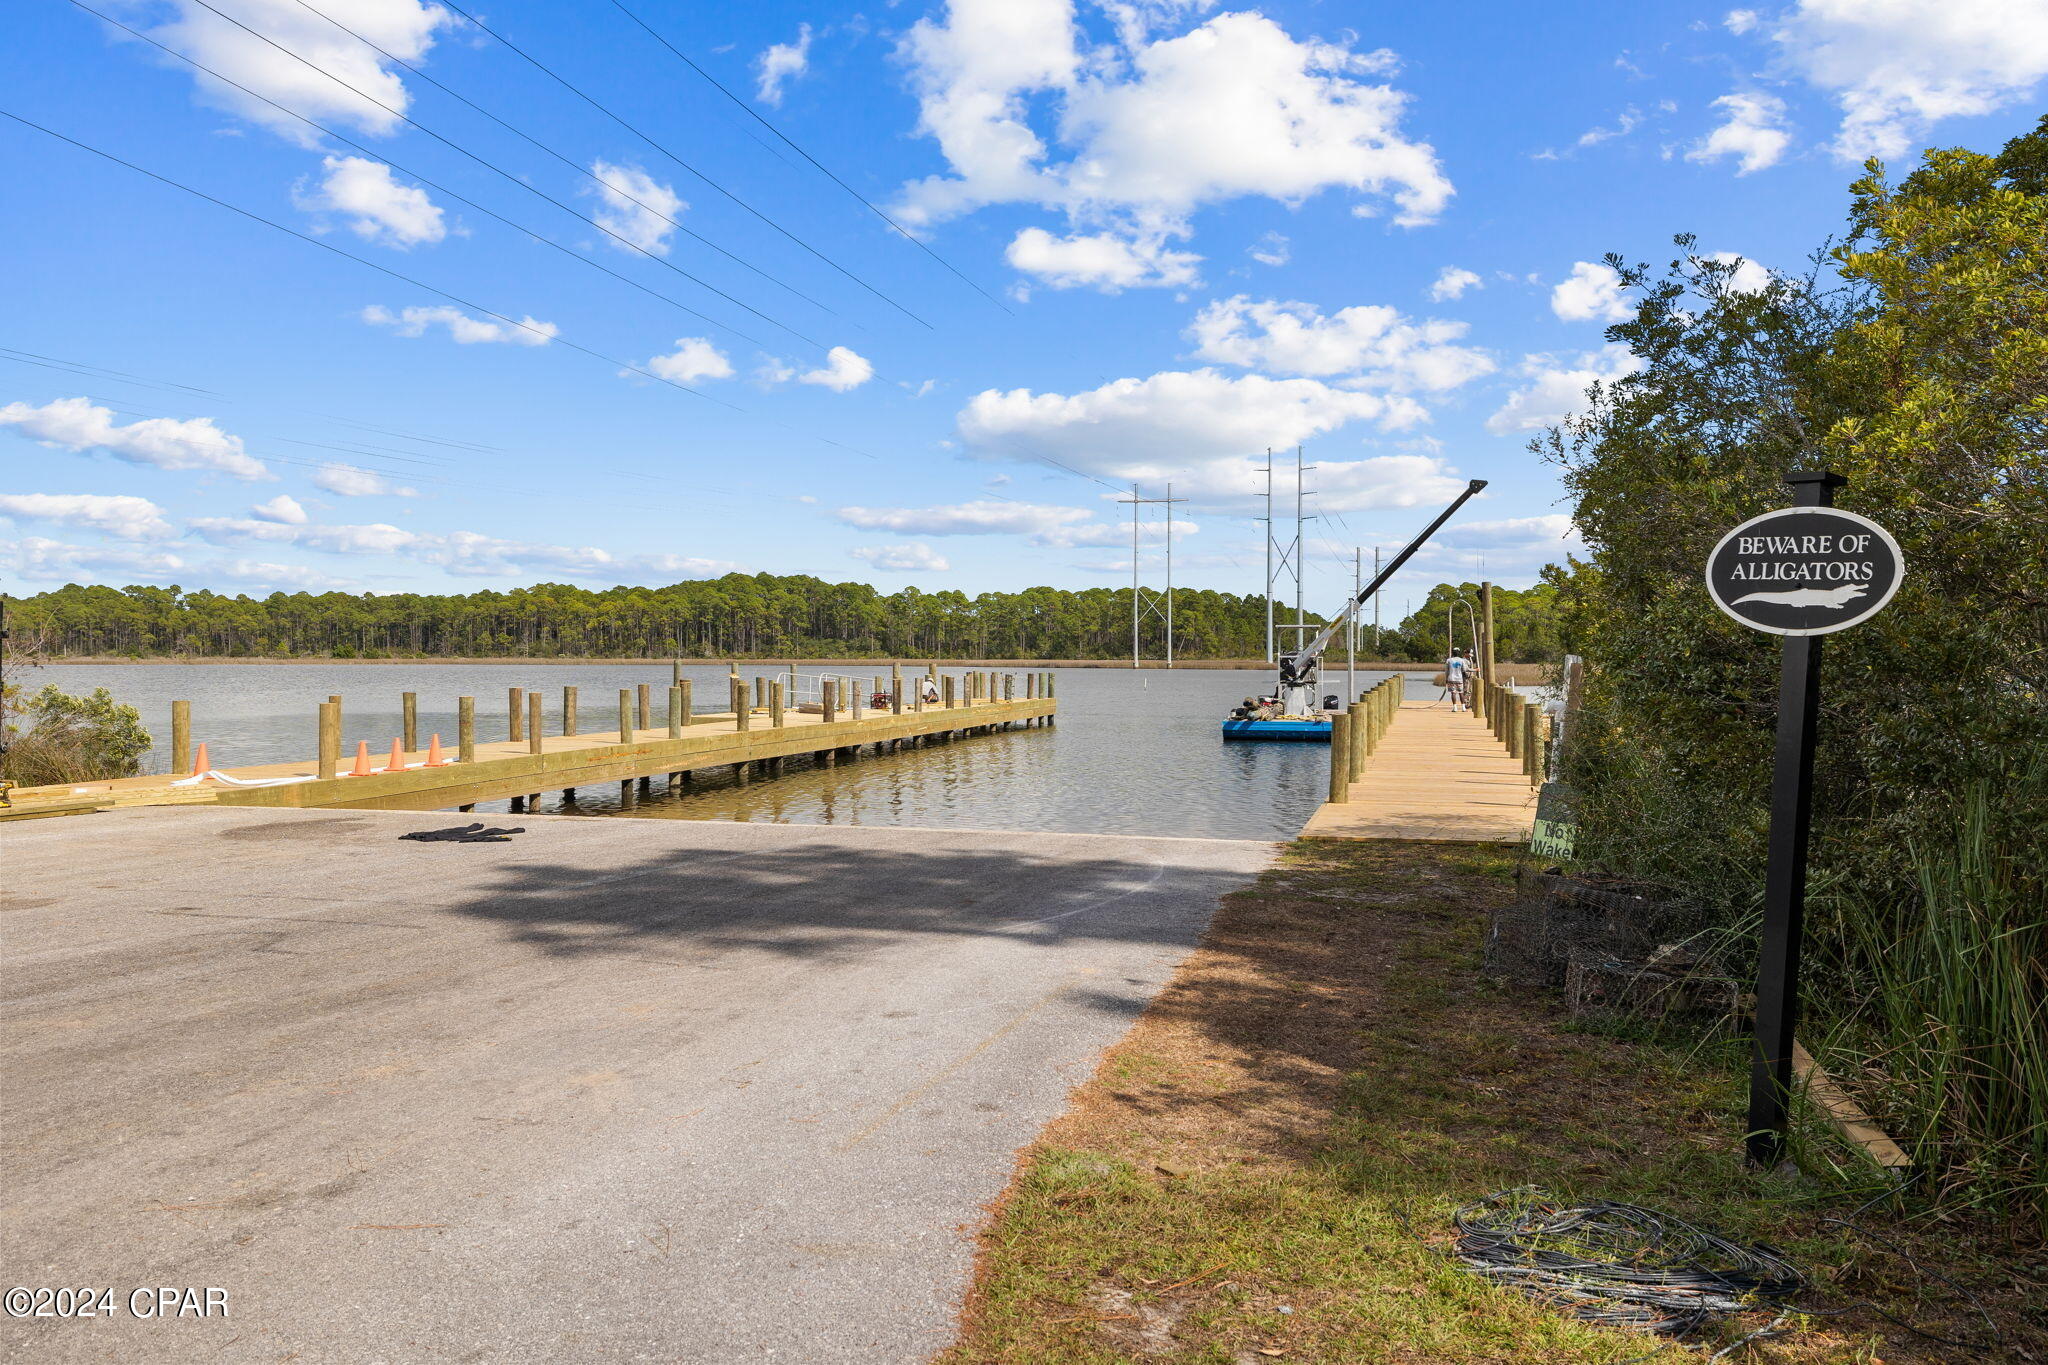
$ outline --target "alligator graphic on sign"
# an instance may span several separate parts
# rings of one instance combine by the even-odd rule
[[[1734,599],[1734,604],[1761,602],[1793,607],[1822,607],[1837,608],[1848,604],[1869,591],[1867,584],[1850,584],[1830,589],[1804,588],[1775,592],[1758,592]]]

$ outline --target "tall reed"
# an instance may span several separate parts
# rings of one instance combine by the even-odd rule
[[[2048,762],[2027,776],[1963,793],[1952,840],[1911,848],[1919,882],[1917,893],[1883,905],[1865,899],[1847,906],[1837,925],[1845,967],[1853,963],[1855,990],[1839,994],[1824,1007],[1838,1024],[1826,1045],[1832,1070],[1861,1080],[1860,1090],[1903,1146],[1927,1169],[1944,1202],[1977,1206],[2048,1232],[2048,882],[2044,877],[2041,825],[2013,817],[2015,797],[2028,807],[2048,789]]]

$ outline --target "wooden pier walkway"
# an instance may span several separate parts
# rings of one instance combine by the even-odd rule
[[[822,715],[785,708],[778,720],[765,711],[751,712],[743,728],[736,712],[698,713],[677,732],[666,726],[633,729],[628,741],[615,726],[600,732],[475,743],[473,759],[460,762],[452,746],[443,765],[428,767],[426,751],[403,752],[401,768],[389,768],[389,749],[371,745],[371,774],[320,776],[318,759],[219,769],[236,781],[278,783],[245,787],[213,779],[193,783],[167,774],[15,790],[0,818],[153,805],[207,805],[310,808],[317,807],[426,811],[594,785],[656,778],[681,779],[684,774],[728,765],[772,775],[786,759],[805,756],[830,764],[868,744],[877,752],[942,736],[1051,723],[1058,703],[1044,688],[1032,688],[1036,695],[1011,699],[964,695],[949,705],[906,706],[902,713],[868,709],[857,719],[844,711],[829,723]]]
[[[1538,794],[1521,758],[1514,756],[1483,720],[1466,711],[1451,711],[1448,701],[1403,700],[1343,801],[1324,803],[1301,831],[1304,837],[1370,840],[1517,842],[1529,838]]]

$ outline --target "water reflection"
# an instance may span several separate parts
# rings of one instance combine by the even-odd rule
[[[573,803],[552,792],[536,808],[546,812],[650,818],[1001,829],[1263,839],[1292,837],[1322,799],[1327,783],[1326,745],[1222,743],[1217,726],[1225,711],[1264,679],[1246,671],[1187,669],[1165,672],[1072,668],[1058,671],[1058,725],[927,744],[822,766],[807,756],[786,760],[782,774],[738,783],[729,767],[705,772],[672,791],[662,778],[624,794],[617,782],[579,788]],[[145,724],[161,735],[173,697],[193,701],[195,739],[206,739],[221,766],[302,758],[314,748],[314,705],[335,691],[343,695],[347,748],[361,738],[381,753],[399,728],[401,690],[420,693],[421,732],[454,736],[456,697],[477,697],[480,739],[504,738],[507,686],[541,687],[551,731],[559,725],[561,686],[579,687],[582,731],[600,735],[616,724],[616,689],[650,682],[659,699],[670,678],[667,665],[507,665],[131,665],[105,668],[51,667],[36,676],[70,690],[102,684],[144,711]],[[724,668],[712,665],[687,669],[702,705],[723,694]],[[504,814],[510,804],[496,801],[477,810]],[[770,667],[742,665],[743,675],[774,673]],[[1361,689],[1385,675],[1360,673]]]

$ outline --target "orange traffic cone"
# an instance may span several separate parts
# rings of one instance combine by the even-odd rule
[[[372,774],[373,770],[370,765],[366,741],[359,741],[354,764],[349,775],[354,776],[367,776]]]
[[[404,771],[405,766],[401,739],[394,738],[385,771],[390,772]]]
[[[449,765],[444,757],[439,736],[437,732],[431,736],[428,756],[425,763],[426,767],[432,768]]]
[[[203,778],[210,770],[210,762],[207,745],[203,740],[198,744],[193,766],[193,773]]]

